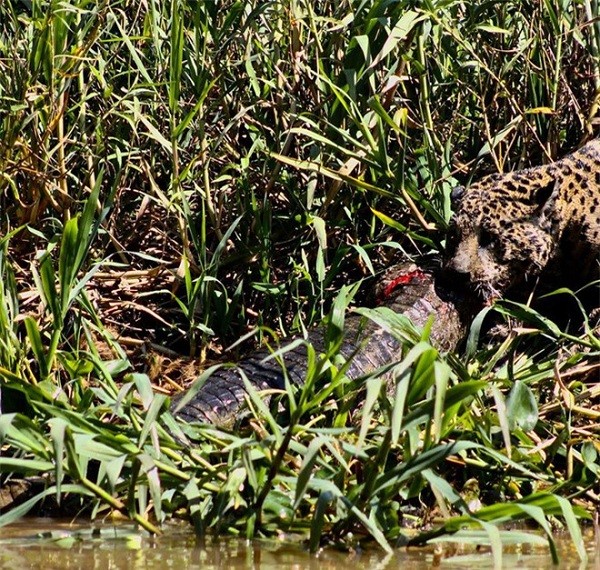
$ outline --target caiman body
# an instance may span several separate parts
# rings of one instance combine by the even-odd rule
[[[247,356],[232,367],[222,367],[215,370],[197,390],[195,386],[174,398],[173,412],[182,420],[205,422],[222,425],[231,423],[243,405],[247,394],[243,374],[256,390],[281,389],[285,388],[285,373],[293,384],[302,384],[307,370],[307,344],[289,339],[287,350],[280,351],[283,365],[266,350],[259,350]],[[376,295],[381,305],[408,318],[416,328],[423,327],[433,318],[430,336],[431,343],[442,351],[453,350],[464,335],[465,326],[461,317],[461,299],[438,284],[432,273],[421,269],[413,263],[404,263],[387,272],[385,281],[380,284]],[[353,379],[367,374],[385,365],[397,361],[401,356],[401,342],[383,326],[352,312],[345,320],[344,337],[339,353],[351,362],[345,375]],[[316,328],[309,332],[307,340],[318,352],[326,352],[325,330]]]

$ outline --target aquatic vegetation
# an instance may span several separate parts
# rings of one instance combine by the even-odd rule
[[[407,335],[403,323],[388,315],[388,324],[406,343],[398,361],[364,379],[349,381],[337,351],[345,306],[368,305],[366,291],[399,251],[418,259],[439,255],[450,213],[450,188],[486,171],[527,166],[564,153],[590,134],[598,109],[600,35],[594,2],[571,3],[354,1],[98,2],[14,1],[0,4],[0,471],[3,487],[20,477],[41,476],[46,487],[0,517],[4,524],[53,499],[55,506],[98,516],[118,511],[154,533],[168,517],[188,517],[199,531],[251,536],[300,533],[314,550],[327,541],[351,546],[369,536],[386,549],[454,534],[490,544],[498,563],[507,523],[526,520],[540,526],[552,548],[554,524],[565,524],[579,549],[579,524],[598,502],[598,333],[579,300],[586,292],[556,291],[556,303],[571,302],[581,325],[559,322],[530,303],[502,302],[475,317],[465,348],[443,355],[429,344],[427,331]],[[235,429],[181,424],[169,412],[169,396],[217,360],[224,361],[259,344],[277,347],[280,335],[302,331],[328,317],[331,341],[325,354],[310,350],[305,386],[289,388],[269,405],[251,390],[247,414]],[[491,339],[483,334],[490,311],[509,325],[508,335]],[[343,285],[362,282],[353,298]]]

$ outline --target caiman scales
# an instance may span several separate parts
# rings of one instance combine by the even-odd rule
[[[173,412],[183,420],[213,423],[221,425],[229,424],[243,405],[247,394],[242,372],[256,390],[285,389],[285,372],[292,383],[302,384],[307,370],[307,344],[290,342],[289,349],[282,354],[283,366],[266,350],[259,350],[247,356],[231,368],[218,368],[205,381],[197,391],[192,387],[191,391],[174,397]],[[424,327],[430,318],[434,319],[430,335],[431,343],[442,351],[453,350],[464,335],[465,327],[461,314],[461,299],[453,292],[441,285],[432,272],[426,271],[411,263],[404,263],[387,272],[386,278],[378,287],[377,296],[381,304],[406,317],[417,327]],[[345,321],[344,338],[340,352],[346,358],[352,358],[346,375],[353,380],[401,358],[401,343],[386,329],[356,314],[350,314]],[[310,330],[307,341],[319,352],[325,352],[325,341],[323,329]]]

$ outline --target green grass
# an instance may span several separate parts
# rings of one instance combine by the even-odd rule
[[[248,350],[270,329],[279,334],[297,333],[322,320],[342,286],[383,270],[399,252],[417,259],[439,255],[450,216],[450,188],[490,171],[520,168],[559,157],[593,134],[600,93],[600,25],[596,0],[575,3],[354,1],[194,2],[34,2],[0,3],[0,348],[2,473],[54,473],[56,494],[79,494],[98,514],[114,508],[152,529],[170,516],[188,515],[200,529],[254,536],[285,530],[303,530],[316,550],[319,534],[341,544],[358,529],[388,549],[409,526],[421,527],[423,513],[437,504],[442,516],[441,532],[453,533],[466,524],[484,529],[497,556],[502,539],[496,524],[520,518],[539,522],[551,541],[550,522],[559,514],[577,538],[575,515],[582,516],[597,497],[598,458],[597,391],[593,380],[600,344],[589,322],[581,332],[566,331],[528,307],[501,305],[499,313],[524,319],[529,327],[490,347],[479,343],[476,319],[465,352],[440,356],[425,340],[407,348],[397,364],[399,380],[390,400],[377,377],[356,386],[336,371],[335,353],[313,356],[304,393],[287,393],[289,415],[282,424],[254,397],[256,424],[241,432],[178,425],[168,411],[164,379],[181,383],[184,364],[223,360],[222,349],[244,336],[237,349]],[[459,496],[463,484],[477,479],[485,509],[469,514]],[[25,507],[6,515],[4,522],[25,512]],[[147,342],[148,354],[131,348]]]

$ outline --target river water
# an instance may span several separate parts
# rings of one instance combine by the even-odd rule
[[[309,569],[382,570],[386,569],[419,570],[439,567],[444,570],[456,570],[493,568],[493,561],[489,552],[453,544],[422,548],[400,548],[388,555],[376,548],[355,552],[341,552],[333,548],[325,549],[316,555],[309,554],[301,544],[293,541],[262,540],[250,541],[237,538],[198,539],[187,524],[169,525],[162,536],[150,537],[127,524],[73,524],[52,519],[29,518],[0,529],[0,569],[24,570],[30,568],[66,570],[71,569],[167,569],[184,570],[193,568],[212,569],[281,569],[300,570]],[[581,563],[568,537],[559,537],[557,541],[562,563],[553,567],[547,548],[541,546],[513,547],[503,553],[502,568],[539,570],[544,568],[600,570],[600,558],[594,534],[591,529],[585,535],[586,547],[590,557],[586,565]]]

